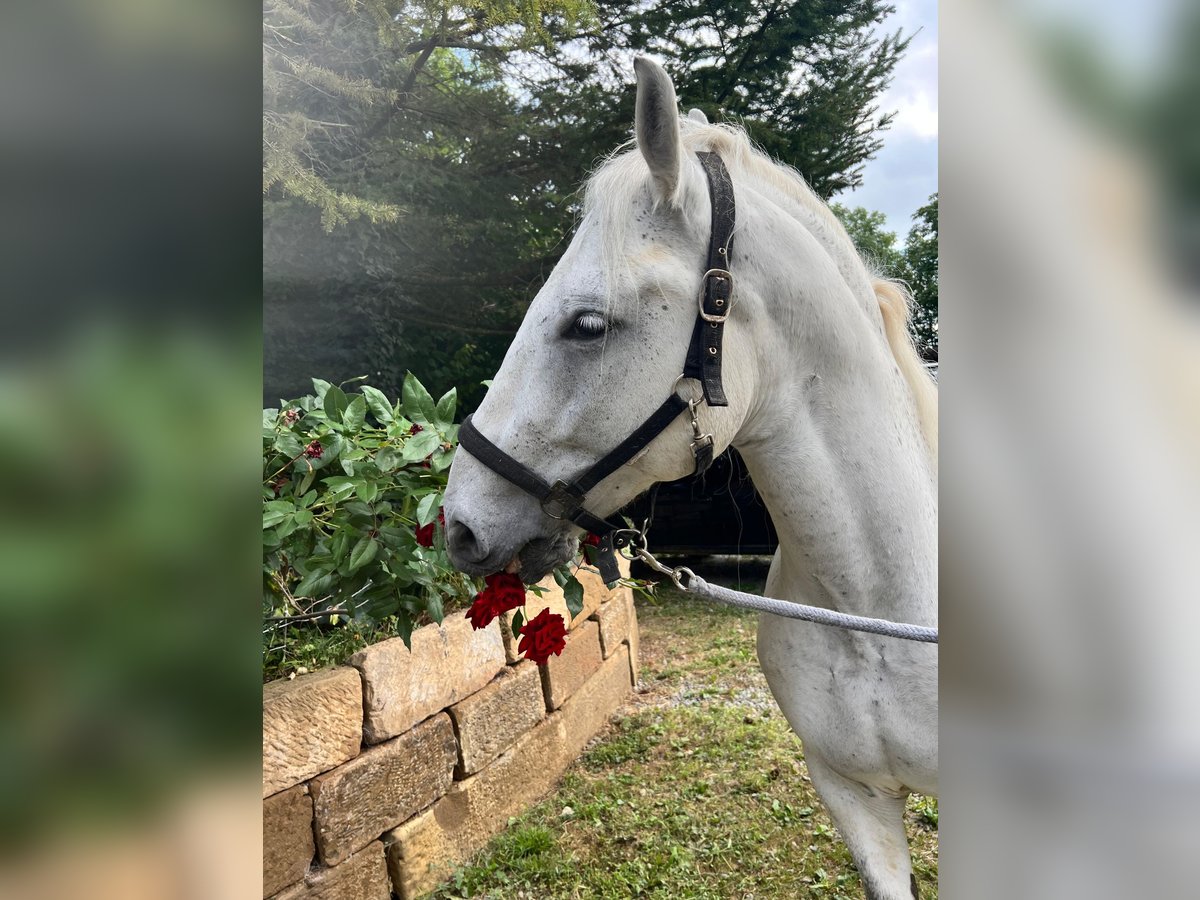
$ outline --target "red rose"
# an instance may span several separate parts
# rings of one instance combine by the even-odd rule
[[[314,440],[304,448],[303,455],[308,458],[313,458],[318,459],[322,457],[323,453],[323,448],[319,441]]]
[[[424,430],[422,426],[417,423],[412,423],[409,433],[410,436],[414,436]]]
[[[435,522],[431,522],[424,526],[420,526],[415,529],[416,540],[419,545],[426,548],[431,548],[433,545]],[[445,525],[444,511],[440,509],[436,521],[441,524],[444,529]]]
[[[565,638],[566,630],[563,618],[560,614],[551,613],[547,607],[520,629],[521,639],[518,645],[518,650],[540,665],[545,665],[550,655],[559,655],[565,647]]]
[[[294,423],[299,419],[301,414],[299,410],[294,408],[284,411],[284,417],[286,423]]]
[[[496,573],[485,577],[486,588],[476,596],[466,615],[476,630],[487,627],[500,613],[523,606],[525,602],[525,586],[517,574]]]

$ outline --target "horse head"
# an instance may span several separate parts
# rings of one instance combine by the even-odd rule
[[[674,389],[688,397],[700,393],[696,381],[679,382],[695,323],[710,232],[711,205],[705,172],[695,154],[685,149],[682,129],[710,128],[702,116],[680,119],[673,82],[662,68],[647,59],[637,59],[636,148],[622,147],[589,180],[581,222],[565,253],[533,301],[473,422],[497,447],[548,482],[571,479],[595,463],[638,427]],[[573,557],[581,530],[569,521],[551,517],[536,498],[502,478],[467,452],[456,454],[445,499],[448,550],[454,565],[471,574],[489,574],[519,561],[521,577],[531,582]],[[638,454],[588,492],[587,508],[603,517],[615,512],[656,482],[681,478],[693,472],[692,432],[687,415],[679,417]],[[740,290],[724,331],[724,378],[730,405],[716,412],[701,405],[698,414],[718,453],[730,444],[752,396],[753,371],[741,364],[749,300]]]

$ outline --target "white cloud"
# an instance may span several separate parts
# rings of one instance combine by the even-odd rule
[[[937,166],[938,140],[938,88],[937,5],[933,0],[897,3],[897,13],[884,22],[882,32],[889,33],[899,29],[914,38],[895,69],[892,84],[880,99],[879,110],[896,112],[891,128],[882,134],[883,148],[864,168],[862,187],[836,198],[846,205],[861,206],[884,213],[888,226],[903,243],[911,223],[911,216],[938,189]]]

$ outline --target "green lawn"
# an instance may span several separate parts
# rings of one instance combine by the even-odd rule
[[[642,662],[640,692],[567,773],[557,793],[519,818],[435,897],[474,897],[549,900],[553,898],[795,898],[861,898],[857,872],[810,784],[798,740],[775,707],[755,659],[755,615],[714,608],[663,589],[655,605],[639,600]],[[908,826],[922,898],[937,897],[937,803],[913,796],[909,802]]]

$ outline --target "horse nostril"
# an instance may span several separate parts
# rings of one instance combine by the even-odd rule
[[[447,534],[449,548],[455,556],[468,563],[481,563],[488,555],[488,549],[482,544],[469,526],[461,520],[451,518]]]

